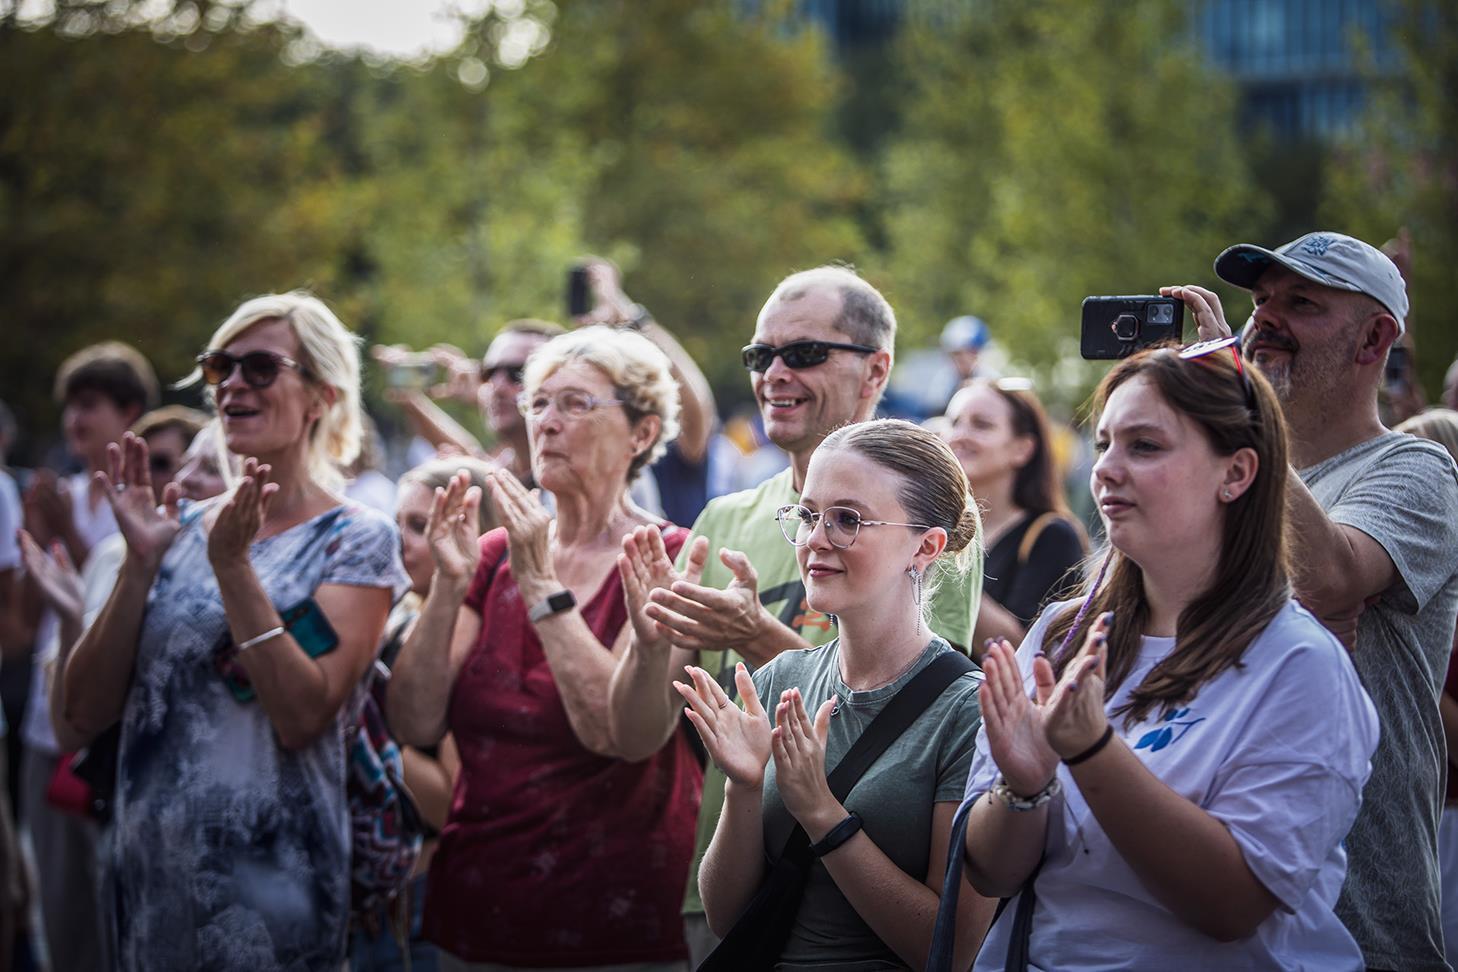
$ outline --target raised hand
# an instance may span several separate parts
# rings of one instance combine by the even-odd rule
[[[18,534],[25,571],[35,582],[47,604],[61,616],[79,623],[82,619],[84,607],[84,585],[80,576],[60,540],[52,541],[49,556],[28,532],[21,530]]]
[[[533,604],[561,589],[551,557],[550,530],[552,519],[536,494],[530,492],[508,471],[497,469],[491,472],[487,481],[498,522],[507,530],[512,575],[528,604]]]
[[[1048,743],[1061,759],[1066,759],[1078,755],[1100,740],[1108,725],[1105,704],[1107,633],[1111,615],[1105,614],[1090,628],[1079,655],[1067,666],[1056,690],[1048,705],[1044,720]]]
[[[26,527],[42,544],[49,545],[51,541],[65,534],[67,526],[73,522],[73,499],[64,481],[59,479],[53,470],[41,469],[36,471],[23,498],[23,509]]]
[[[837,701],[834,697],[821,704],[812,723],[799,688],[783,691],[776,712],[776,723],[772,736],[772,749],[776,770],[776,784],[786,808],[815,840],[844,817],[846,812],[830,791],[826,774],[825,750],[830,717]]]
[[[233,492],[221,506],[209,530],[207,548],[208,558],[214,569],[234,567],[248,561],[250,548],[267,515],[267,509],[279,487],[270,481],[271,467],[250,457],[244,461],[241,479]]]
[[[151,481],[148,447],[143,439],[127,432],[120,443],[113,443],[108,446],[109,473],[99,471],[94,475],[110,505],[119,530],[127,543],[129,559],[147,570],[155,571],[180,529],[178,504],[181,494],[181,487],[175,481],[166,487],[160,508]]]
[[[699,733],[710,756],[731,782],[748,789],[757,789],[763,786],[764,771],[771,754],[771,730],[767,716],[759,701],[753,681],[743,663],[736,666],[735,681],[745,708],[735,705],[707,671],[693,666],[685,667],[692,681],[692,686],[676,681],[672,684],[688,705],[686,715]]]
[[[438,487],[435,491],[425,533],[434,559],[436,577],[455,582],[468,582],[474,575],[480,556],[479,538],[477,532],[481,494],[479,487],[471,486],[469,474],[463,470],[456,473],[444,489]]]
[[[649,596],[654,589],[665,588],[680,580],[696,584],[700,580],[708,548],[707,538],[697,537],[692,541],[683,573],[678,573],[668,555],[659,529],[640,525],[622,539],[623,552],[617,557],[617,567],[624,586],[625,600],[637,643],[642,647],[666,650],[671,644],[672,631],[662,623],[652,620],[646,612]]]
[[[1162,296],[1181,299],[1194,318],[1197,328],[1199,341],[1208,341],[1232,336],[1232,331],[1226,320],[1219,296],[1211,290],[1194,285],[1160,287],[1159,292]]]
[[[1078,656],[1066,667],[1063,678],[1056,685],[1051,664],[1045,657],[1035,658],[1033,668],[1035,691],[1031,699],[1027,693],[1013,647],[1000,638],[989,647],[983,663],[986,679],[978,694],[992,757],[1014,793],[1029,796],[1040,791],[1054,776],[1061,756],[1075,755],[1098,737],[1069,751],[1058,746],[1052,738],[1055,707],[1071,692],[1076,694],[1080,674],[1088,669],[1091,657],[1097,664],[1111,617],[1105,613],[1092,625]],[[1066,745],[1071,708],[1059,716],[1059,741]],[[1083,700],[1096,699],[1100,714],[1103,710],[1102,681],[1096,694],[1091,688],[1082,692]]]
[[[673,583],[669,589],[655,589],[650,596],[650,603],[645,609],[647,616],[668,630],[674,644],[681,649],[696,651],[734,650],[744,655],[741,647],[764,636],[766,622],[774,622],[759,601],[757,590],[757,573],[744,553],[721,548],[719,555],[722,563],[732,572],[735,579],[723,590],[702,586],[686,578]]]

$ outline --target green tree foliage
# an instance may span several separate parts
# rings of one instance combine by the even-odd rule
[[[1444,372],[1458,352],[1458,320],[1451,309],[1458,305],[1458,169],[1458,9],[1451,3],[1405,0],[1397,5],[1397,35],[1403,70],[1374,75],[1375,92],[1361,125],[1333,156],[1323,209],[1325,224],[1379,244],[1405,225],[1411,233],[1413,253],[1408,281],[1420,379],[1431,394],[1441,388]]]
[[[1188,4],[1174,0],[1129,5],[1115,0],[986,0],[965,16],[921,17],[904,37],[903,53],[912,87],[900,142],[888,152],[884,172],[890,273],[906,330],[928,340],[949,316],[972,312],[984,317],[1014,357],[1044,368],[1075,354],[1081,297],[1092,294],[1148,293],[1164,283],[1212,283],[1212,258],[1227,244],[1249,235],[1261,201],[1240,154],[1231,91],[1201,59],[1185,26]]]

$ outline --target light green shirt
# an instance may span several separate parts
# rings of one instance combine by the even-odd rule
[[[733,581],[733,575],[717,556],[720,547],[743,552],[757,572],[759,599],[768,611],[813,646],[821,646],[834,638],[836,632],[828,617],[810,607],[805,600],[805,591],[792,545],[786,541],[773,515],[779,507],[801,501],[793,486],[792,469],[786,469],[757,487],[711,500],[693,526],[693,535],[708,537],[710,549],[701,584],[722,589]],[[930,628],[949,642],[964,649],[969,646],[981,595],[982,558],[979,546],[972,568],[960,574],[946,572],[937,586],[931,602]],[[697,824],[695,856],[690,872],[684,908],[686,915],[704,912],[698,892],[698,867],[716,828],[723,803],[725,777],[712,763],[706,768],[702,801]],[[731,651],[701,653],[700,665],[715,676],[731,697],[735,697],[734,667],[745,659]],[[680,552],[679,567],[683,567],[691,541]]]

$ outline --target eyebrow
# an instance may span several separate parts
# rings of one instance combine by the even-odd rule
[[[1117,432],[1127,435],[1140,434],[1148,432],[1162,433],[1166,430],[1161,426],[1146,422],[1142,422],[1117,428]],[[1100,425],[1096,431],[1097,435],[1106,435],[1110,434],[1106,426]]]

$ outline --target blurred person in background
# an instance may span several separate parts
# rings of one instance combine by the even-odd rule
[[[426,875],[449,811],[455,779],[459,772],[459,757],[449,733],[437,745],[420,747],[401,744],[405,783],[428,829],[411,884],[384,913],[357,923],[351,941],[351,967],[354,972],[384,972],[407,967],[415,972],[433,972],[437,967],[437,948],[423,936],[422,925]],[[437,490],[445,491],[458,473],[465,472],[469,488],[486,493],[492,466],[469,456],[435,458],[406,472],[397,482],[396,524],[401,538],[402,561],[410,580],[410,590],[390,615],[373,688],[382,711],[388,711],[388,681],[400,651],[419,616],[421,605],[429,594],[435,567],[427,532],[431,510]],[[495,527],[489,503],[477,505],[477,539]]]
[[[987,370],[982,359],[983,353],[992,344],[990,328],[981,318],[973,315],[962,315],[949,320],[940,334],[939,345],[945,362],[936,375],[936,395],[928,395],[932,407],[943,406],[943,411],[957,391],[971,379],[987,375]]]
[[[621,758],[608,717],[609,679],[632,634],[617,562],[625,535],[653,536],[671,557],[688,534],[635,506],[626,488],[677,433],[678,395],[666,356],[643,337],[630,331],[591,327],[557,337],[531,356],[520,406],[529,426],[533,479],[556,498],[555,520],[515,477],[496,469],[489,482],[490,499],[503,526],[477,541],[479,492],[460,474],[435,498],[427,526],[435,570],[419,617],[398,657],[388,696],[390,724],[404,743],[425,748],[451,735],[460,754],[460,778],[427,882],[425,926],[445,969],[588,968],[681,969],[685,952],[678,912],[692,848],[701,772],[685,734],[676,733],[630,761]],[[667,699],[671,674],[665,666],[657,675],[657,694]]]
[[[359,455],[345,472],[347,481],[343,492],[347,499],[393,516],[396,510],[396,483],[392,481],[381,471],[384,459],[382,441],[376,422],[365,412],[362,416],[362,431]]]
[[[955,394],[945,415],[950,424],[946,439],[962,466],[981,511],[985,554],[983,590],[973,644],[980,647],[990,637],[1020,642],[1027,628],[1045,604],[1078,584],[1077,568],[1087,553],[1086,536],[1069,512],[1056,466],[1048,420],[1028,380],[1017,378],[975,378]]]
[[[36,882],[46,947],[54,968],[104,968],[108,963],[96,896],[97,834],[91,821],[54,807],[46,796],[62,764],[63,750],[53,730],[45,673],[60,645],[61,616],[47,606],[39,585],[27,583],[22,595],[22,611],[34,621],[29,692],[21,730],[24,740],[18,822],[31,844],[37,867]],[[42,550],[58,545],[77,570],[85,565],[94,547],[118,530],[107,492],[94,477],[108,466],[108,452],[159,398],[158,380],[149,362],[132,346],[111,340],[84,348],[64,360],[57,373],[53,393],[62,407],[62,426],[69,451],[84,463],[84,471],[62,479],[50,470],[37,470],[24,497],[25,528]]]
[[[1450,965],[1458,966],[1458,628],[1455,628],[1453,650],[1450,654],[1439,703],[1439,714],[1447,747],[1447,770],[1443,808],[1438,831],[1438,851],[1441,883],[1440,901],[1445,957]],[[1399,424],[1394,431],[1418,436],[1439,443],[1458,463],[1458,412],[1448,408],[1432,408]]]
[[[375,346],[371,355],[387,369],[387,381],[392,390],[387,396],[402,408],[413,431],[440,452],[485,458],[515,474],[530,489],[533,485],[526,422],[517,407],[526,361],[535,350],[565,330],[560,325],[530,318],[510,321],[495,336],[478,364],[452,347],[437,345],[422,356],[400,346]],[[431,399],[453,399],[476,407],[494,442],[491,452]],[[442,373],[444,380],[426,389],[421,370]]]
[[[256,298],[242,304],[215,332],[193,375],[209,384],[229,452],[244,458],[234,489],[210,502],[182,504],[177,483],[158,498],[152,486],[146,443],[132,435],[111,451],[110,470],[97,476],[127,542],[126,557],[111,595],[61,672],[64,720],[82,737],[93,738],[121,720],[110,895],[119,969],[292,969],[337,972],[346,957],[351,845],[345,793],[344,732],[377,652],[391,605],[407,586],[394,525],[377,512],[341,501],[342,469],[355,458],[361,436],[357,340],[319,299],[298,292]]]
[[[5,467],[9,449],[16,439],[17,431],[13,413],[0,401],[0,659],[10,659],[13,653],[29,650],[29,634],[22,632],[19,617],[19,590],[22,571],[22,556],[18,536],[23,520],[23,512],[17,484]],[[8,972],[18,930],[23,926],[27,898],[9,791],[8,727],[0,714],[0,759],[0,972]]]

